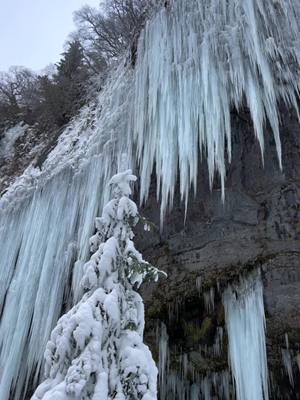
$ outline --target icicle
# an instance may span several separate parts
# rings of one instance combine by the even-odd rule
[[[200,295],[202,291],[202,277],[200,276],[199,275],[196,279],[195,283],[199,294]]]
[[[233,287],[229,287],[224,294],[224,300],[225,314],[229,345],[229,359],[233,376],[235,383],[237,398],[239,400],[268,400],[268,374],[265,337],[265,320],[263,298],[263,289],[260,274],[256,273],[245,279],[242,278],[239,285]]]
[[[140,164],[140,174],[142,182],[140,195],[142,201],[147,198],[152,170],[155,164],[158,186],[158,195],[161,199],[161,216],[163,220],[168,206],[172,206],[178,173],[180,184],[180,194],[186,205],[190,187],[197,188],[198,156],[206,153],[211,187],[216,172],[220,176],[222,197],[224,198],[226,151],[229,163],[231,159],[231,129],[230,112],[234,107],[238,110],[248,106],[256,135],[263,155],[266,120],[269,121],[275,139],[280,167],[281,163],[281,147],[279,135],[279,120],[277,104],[281,101],[297,109],[297,101],[300,85],[300,54],[299,47],[300,25],[300,9],[298,0],[281,2],[254,0],[232,0],[228,1],[212,0],[173,0],[170,7],[164,7],[147,25],[139,40],[135,85],[135,103],[134,132],[137,145],[137,157]]]
[[[162,322],[157,331],[159,350],[159,361],[158,365],[159,373],[159,398],[162,400],[210,400],[214,399],[213,394],[213,390],[219,399],[230,400],[229,375],[228,371],[216,372],[211,372],[204,376],[199,376],[196,372],[187,353],[182,353],[179,357],[179,371],[175,371],[171,369],[170,362],[169,337],[165,326]]]
[[[287,374],[289,378],[289,381],[292,387],[294,387],[293,371],[292,362],[292,358],[291,353],[289,348],[289,344],[288,335],[289,334],[285,333],[285,339],[286,349],[281,349],[283,364],[285,368]]]
[[[169,367],[168,365],[169,359],[168,336],[166,326],[162,323],[158,331],[159,341],[159,361],[158,365],[159,381],[160,394],[161,400],[165,400],[166,399],[167,391],[166,383],[168,372],[169,374]]]
[[[67,170],[43,187],[36,191],[31,202],[27,201],[15,212],[8,213],[2,218],[0,236],[1,253],[5,262],[1,268],[5,278],[0,286],[1,302],[4,306],[0,327],[1,370],[0,399],[7,400],[11,385],[16,387],[16,399],[21,398],[25,393],[30,374],[34,372],[36,381],[41,366],[42,354],[52,328],[60,313],[63,301],[71,300],[64,298],[65,286],[68,284],[72,263],[77,257],[82,260],[89,254],[88,238],[92,233],[93,221],[98,210],[99,199],[97,195],[101,181],[97,180],[95,166],[101,169],[101,159],[95,163],[91,163],[87,169],[72,182],[72,174]]]
[[[63,308],[70,308],[73,300],[77,301],[81,291],[79,283],[82,277],[82,268],[89,255],[88,239],[93,233],[95,216],[101,211],[101,204],[109,198],[109,192],[105,189],[109,178],[116,172],[118,165],[124,165],[124,151],[128,154],[125,162],[129,165],[132,161],[126,134],[131,81],[131,77],[122,67],[100,95],[96,112],[86,106],[60,137],[58,145],[49,155],[43,166],[42,171],[29,167],[25,172],[9,189],[0,200],[0,268],[1,272],[0,289],[0,301],[2,312],[0,328],[0,400],[8,400],[10,391],[15,391],[14,400],[25,399],[28,383],[36,385],[42,364],[44,350],[51,331]],[[90,119],[94,129],[86,123]],[[70,295],[70,281],[72,277],[72,282]]]
[[[300,373],[300,354],[297,354],[296,357],[296,362]]]
[[[299,35],[300,6],[298,1],[279,2],[255,0],[229,0],[173,0],[168,8],[163,7],[147,25],[139,41],[136,71],[119,66],[111,75],[95,103],[84,108],[59,138],[58,145],[49,155],[41,170],[30,167],[0,199],[0,242],[1,260],[0,303],[2,310],[0,330],[0,399],[7,400],[11,385],[16,391],[16,400],[25,396],[26,385],[33,370],[38,377],[44,346],[62,308],[70,306],[71,298],[65,299],[66,287],[72,273],[72,291],[75,302],[79,296],[79,282],[82,276],[82,267],[88,256],[88,239],[91,235],[99,203],[107,201],[109,193],[104,191],[107,180],[125,161],[131,168],[138,164],[141,177],[141,201],[147,198],[154,165],[161,204],[161,219],[172,204],[176,186],[179,177],[181,196],[186,205],[190,188],[197,189],[198,153],[207,155],[210,186],[216,172],[221,178],[221,191],[224,195],[226,148],[229,161],[231,156],[231,138],[230,109],[247,106],[250,110],[256,136],[263,151],[264,123],[268,120],[273,130],[279,158],[281,153],[279,135],[278,104],[281,100],[289,106],[297,107],[297,97],[300,86],[300,62]],[[174,380],[172,385],[185,395],[185,385]],[[129,156],[124,161],[124,152]]]
[[[214,344],[213,347],[213,352],[215,356],[220,356],[222,350],[223,344],[223,327],[217,327],[217,331]]]
[[[292,364],[292,360],[290,352],[291,351],[287,349],[283,349],[281,350],[282,354],[282,358],[284,367],[289,379],[291,386],[294,386],[293,371]]]
[[[212,313],[214,310],[214,301],[215,291],[213,287],[211,287],[210,290],[204,293],[204,301],[206,310],[208,313]]]

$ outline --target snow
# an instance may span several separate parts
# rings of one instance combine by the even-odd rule
[[[118,190],[123,194],[125,199],[128,201],[127,196],[131,195],[132,191],[130,185],[131,182],[135,182],[137,180],[136,176],[132,174],[131,170],[127,170],[125,171],[117,174],[113,176],[109,182],[110,185],[117,185]],[[119,194],[119,192],[116,193]]]
[[[14,153],[14,146],[17,139],[24,135],[28,127],[26,124],[20,123],[10,128],[5,131],[3,136],[0,141],[0,158],[3,158],[7,160],[13,157]]]
[[[82,170],[93,155],[102,155],[103,167],[98,170],[98,177],[106,182],[119,168],[139,168],[141,202],[147,199],[151,176],[154,166],[158,184],[157,194],[161,201],[161,214],[163,218],[168,208],[172,206],[178,172],[181,196],[187,205],[190,188],[196,189],[199,155],[207,158],[210,185],[216,173],[220,175],[222,196],[225,189],[225,162],[231,159],[231,128],[230,111],[235,108],[239,110],[248,109],[253,122],[254,131],[263,153],[264,148],[265,126],[268,121],[273,131],[278,153],[279,165],[281,165],[281,149],[279,131],[278,103],[282,102],[297,109],[297,100],[300,82],[300,63],[299,28],[300,5],[296,1],[283,2],[263,2],[256,0],[219,2],[219,0],[173,0],[171,7],[162,7],[147,24],[139,40],[137,65],[134,72],[122,62],[112,72],[97,99],[82,109],[79,116],[72,121],[60,137],[57,147],[49,154],[37,181],[43,184],[68,166],[76,172]],[[1,202],[4,209],[15,199],[16,187],[20,186],[25,197],[37,183],[27,183],[27,189],[16,182]]]
[[[89,239],[93,234],[93,222],[110,197],[109,179],[122,167],[122,171],[128,168],[138,171],[141,201],[147,200],[153,168],[158,185],[157,194],[160,201],[162,222],[167,211],[172,205],[178,180],[182,199],[187,206],[190,189],[196,190],[199,156],[207,156],[210,185],[219,173],[224,197],[226,159],[231,157],[231,137],[230,110],[249,108],[256,136],[263,152],[266,122],[270,122],[276,142],[280,166],[281,154],[279,131],[278,103],[282,102],[295,108],[299,91],[300,57],[299,37],[300,3],[296,1],[278,2],[254,0],[239,1],[199,0],[173,0],[168,8],[163,7],[147,24],[138,44],[138,57],[135,70],[121,62],[111,74],[96,100],[82,109],[61,135],[55,149],[50,153],[41,170],[31,166],[9,188],[0,201],[0,248],[1,258],[0,303],[3,309],[0,331],[0,399],[8,400],[11,385],[16,388],[16,399],[22,398],[31,374],[35,385],[42,365],[43,350],[64,305],[68,309],[80,299],[85,289],[95,287],[98,281],[96,264],[100,253],[84,268],[89,256]],[[135,271],[135,257],[140,257],[134,250],[131,263],[132,281],[139,285],[141,275]],[[98,224],[105,224],[115,204],[113,200],[103,218]],[[128,203],[128,210],[123,207],[119,212],[135,212]],[[85,285],[80,285],[84,273],[86,278]],[[71,279],[71,294],[67,286]],[[94,236],[93,240],[96,247],[98,239]],[[108,288],[113,282],[107,280]]]
[[[64,400],[73,399],[95,400],[101,391],[102,400],[108,400],[112,398],[155,400],[157,396],[157,370],[148,347],[143,343],[144,317],[143,302],[139,294],[134,291],[128,266],[129,248],[131,253],[137,253],[136,260],[139,266],[137,279],[141,284],[144,279],[157,277],[159,271],[144,261],[140,253],[136,251],[133,242],[129,239],[133,236],[132,228],[139,221],[128,217],[137,217],[137,209],[129,198],[131,192],[130,184],[137,179],[129,169],[125,172],[115,175],[109,183],[113,187],[114,207],[104,207],[102,218],[96,220],[106,222],[99,225],[102,230],[89,241],[94,250],[94,254],[84,267],[85,272],[82,281],[82,286],[85,290],[80,301],[60,318],[52,333],[45,352],[45,381],[41,383],[33,396],[32,400],[56,398]]]
[[[133,386],[136,385],[139,396],[133,398],[140,398],[143,400],[155,400],[157,397],[157,389],[156,385],[157,369],[147,346],[143,344],[141,336],[136,332],[127,329],[122,337],[120,346],[122,349],[120,356],[121,361],[120,365],[124,375],[128,377],[128,384]],[[134,390],[130,389],[128,393],[134,393]]]
[[[223,299],[225,311],[225,317],[228,336],[229,348],[229,360],[233,377],[235,382],[237,400],[268,400],[268,373],[265,336],[265,319],[263,297],[263,288],[259,271],[246,278],[241,278],[240,283],[234,286],[230,286],[226,291]]]

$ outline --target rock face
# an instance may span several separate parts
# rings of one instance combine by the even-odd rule
[[[169,278],[155,287],[145,287],[148,334],[148,341],[155,347],[153,330],[158,319],[167,326],[170,349],[170,368],[190,382],[200,379],[212,372],[223,371],[227,368],[226,334],[218,357],[212,349],[217,337],[218,328],[224,330],[224,314],[222,304],[222,290],[241,274],[247,275],[253,269],[261,268],[264,287],[265,307],[267,326],[267,347],[271,392],[270,399],[299,399],[300,394],[300,353],[300,131],[298,119],[295,114],[286,109],[282,109],[282,119],[281,135],[283,154],[283,171],[279,169],[275,144],[270,129],[266,127],[264,165],[247,112],[232,116],[233,134],[233,147],[232,162],[228,167],[225,204],[221,200],[221,193],[216,181],[211,192],[208,183],[205,162],[200,165],[197,194],[191,193],[186,214],[177,192],[173,208],[165,220],[162,233],[157,229],[152,229],[152,234],[139,232],[140,241],[139,246],[146,258],[169,274]],[[156,189],[153,181],[149,199],[143,210],[143,215],[159,227],[159,206],[156,200]],[[184,354],[195,373],[189,375],[189,367],[182,371],[179,360]],[[165,398],[170,399],[179,397],[170,394]]]
[[[174,205],[164,222],[164,228],[160,233],[159,204],[156,198],[156,185],[153,179],[149,198],[140,213],[155,224],[150,233],[140,229],[137,235],[137,247],[143,254],[144,258],[168,273],[168,278],[143,288],[143,296],[146,302],[146,338],[164,374],[160,379],[160,400],[197,400],[197,396],[192,397],[192,382],[199,384],[203,393],[209,393],[204,400],[234,398],[233,387],[228,370],[228,345],[222,295],[228,284],[239,280],[240,275],[246,276],[254,270],[260,269],[264,286],[268,361],[270,378],[270,399],[300,399],[300,172],[300,129],[296,114],[282,108],[281,138],[283,151],[283,171],[279,169],[275,144],[270,129],[266,127],[264,165],[247,111],[232,116],[233,136],[233,147],[232,162],[228,164],[225,202],[222,203],[220,186],[216,177],[213,189],[209,189],[205,156],[200,166],[196,194],[191,192],[187,211],[181,201],[179,190],[175,196]]]

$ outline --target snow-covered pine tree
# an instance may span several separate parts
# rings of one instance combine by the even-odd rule
[[[136,250],[133,240],[134,235],[132,229],[139,220],[137,205],[129,198],[131,194],[130,183],[136,180],[130,169],[114,176],[109,183],[113,188],[113,198],[103,209],[102,217],[96,219],[97,232],[90,240],[92,257],[85,265],[83,278],[81,283],[85,293],[80,301],[66,314],[61,317],[52,333],[45,352],[45,380],[37,389],[31,400],[138,400],[153,400],[157,398],[157,369],[147,346],[143,343],[144,315],[143,300],[135,290],[146,279],[157,280],[160,271],[145,261],[140,253]]]

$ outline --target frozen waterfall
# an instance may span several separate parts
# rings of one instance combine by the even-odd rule
[[[96,158],[86,170],[73,180],[71,170],[65,170],[41,188],[37,188],[32,198],[26,201],[15,211],[6,214],[1,218],[0,243],[2,260],[0,301],[4,308],[1,319],[0,332],[1,361],[0,366],[1,376],[0,399],[8,399],[11,384],[16,388],[15,399],[21,399],[26,390],[23,386],[32,373],[37,376],[49,335],[61,311],[62,304],[70,302],[71,297],[67,285],[71,277],[72,266],[75,260],[84,260],[88,254],[88,238],[92,233],[93,221],[97,214],[100,203],[99,196],[101,181],[97,175],[101,164]]]
[[[187,204],[190,188],[196,189],[199,156],[207,157],[210,185],[216,172],[220,175],[222,190],[224,197],[225,161],[231,157],[231,109],[247,108],[253,121],[255,133],[263,152],[264,144],[264,126],[267,121],[271,125],[277,146],[279,165],[281,161],[278,104],[282,102],[297,109],[297,99],[300,83],[300,3],[296,1],[227,0],[173,0],[165,4],[146,25],[139,40],[137,63],[133,71],[129,64],[121,65],[111,75],[94,103],[86,106],[60,137],[57,147],[50,153],[41,171],[29,167],[0,200],[0,307],[0,400],[9,400],[10,393],[15,400],[24,398],[28,384],[32,385],[37,380],[47,339],[60,313],[77,294],[81,268],[88,255],[88,241],[93,229],[93,222],[107,195],[105,189],[108,178],[115,173],[123,153],[127,153],[127,164],[139,174],[141,201],[147,200],[151,176],[154,166],[157,179],[162,219],[172,203],[178,177],[182,199]],[[253,342],[256,347],[251,361],[260,368],[250,376],[256,384],[257,397],[239,397],[243,400],[260,400],[263,392],[267,395],[267,376],[263,335],[258,339],[256,335],[264,333],[261,283],[256,280],[237,300],[232,290],[227,293],[226,304],[231,349],[230,358],[238,392],[242,396],[246,390],[245,371],[240,365],[242,354],[235,350]],[[243,333],[244,325],[252,321],[251,336],[235,336],[239,326]]]
[[[141,199],[147,198],[152,170],[155,164],[158,184],[158,193],[161,197],[163,217],[168,205],[172,204],[177,177],[179,173],[181,197],[187,202],[190,186],[196,187],[199,155],[207,158],[210,185],[212,186],[215,172],[220,175],[222,192],[224,197],[225,166],[226,152],[229,162],[231,158],[231,111],[248,109],[253,122],[254,130],[263,154],[264,144],[264,129],[266,121],[271,125],[276,143],[279,161],[281,166],[281,148],[279,134],[279,118],[277,104],[282,101],[297,108],[297,96],[300,85],[300,17],[300,3],[296,1],[281,2],[254,0],[176,0],[171,2],[172,6],[163,8],[146,26],[139,43],[136,74],[134,135],[138,145],[138,159],[140,163]]]
[[[235,383],[237,400],[268,400],[268,373],[265,338],[265,319],[263,297],[263,288],[260,275],[256,273],[248,278],[242,278],[239,285],[229,287],[224,295],[225,316],[228,334],[229,350],[229,361]]]
[[[124,166],[123,148],[119,147],[114,138],[119,129],[124,132],[126,121],[123,114],[128,103],[125,93],[129,93],[126,85],[128,81],[119,74],[121,82],[115,80],[118,90],[104,91],[102,105],[107,110],[100,115],[90,110],[83,110],[80,116],[63,134],[57,147],[49,156],[43,171],[28,169],[22,178],[17,181],[4,196],[1,203],[0,248],[1,259],[0,302],[2,310],[0,328],[0,400],[8,400],[11,392],[15,400],[25,398],[27,386],[36,386],[43,360],[44,350],[52,329],[63,309],[69,308],[73,299],[77,300],[79,296],[78,290],[83,266],[89,255],[89,238],[93,233],[95,217],[100,213],[103,202],[108,199],[107,182],[116,171],[120,163]],[[89,118],[95,127],[93,133],[88,122]],[[122,142],[126,147],[126,136],[122,135]],[[113,109],[118,113],[113,119]],[[107,135],[101,135],[102,129]]]

